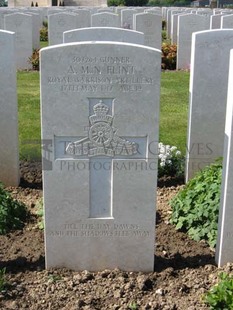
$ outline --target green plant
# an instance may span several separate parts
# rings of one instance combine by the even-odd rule
[[[54,283],[58,281],[61,281],[62,279],[63,278],[59,275],[55,275],[51,274],[49,275],[48,276],[48,282],[50,283]]]
[[[124,0],[107,0],[107,4],[109,7],[114,6],[124,6]]]
[[[217,229],[218,213],[220,201],[220,194],[222,167],[222,163],[217,162],[209,166],[197,173],[195,177],[188,182],[185,186],[170,202],[172,209],[171,223],[176,225],[176,229],[181,229],[187,232],[191,238],[197,241],[206,240],[211,247],[215,247],[217,236]]]
[[[42,230],[44,229],[44,216],[43,201],[41,198],[38,202],[37,200],[36,206],[35,206],[37,210],[36,214],[39,216],[40,220],[38,224],[38,228]]]
[[[40,41],[44,42],[48,41],[48,28],[44,26],[40,29]]]
[[[162,30],[162,42],[168,41],[167,40],[167,34],[166,30]]]
[[[181,152],[178,150],[176,146],[164,145],[163,143],[159,143],[158,146],[158,176],[160,177],[164,175],[176,176],[178,177],[183,175],[184,173],[184,156],[182,156]]]
[[[5,234],[11,230],[16,229],[21,229],[24,225],[24,221],[26,220],[28,213],[24,204],[13,199],[7,191],[3,188],[3,184],[0,183],[0,234]]]
[[[6,268],[2,268],[4,269],[0,269],[0,292],[4,290],[5,289],[7,284],[6,279],[5,272],[6,274]]]
[[[162,45],[162,61],[161,68],[164,70],[175,70],[176,68],[177,47],[177,45],[175,44],[171,44],[168,42],[163,42]]]
[[[133,302],[129,304],[128,308],[131,310],[135,310],[139,309],[137,303],[135,302]]]
[[[205,296],[205,301],[210,307],[210,309],[215,310],[232,310],[233,308],[233,276],[230,276],[225,273],[221,273],[219,277],[220,281],[217,285],[213,286],[207,293]]]
[[[37,71],[39,71],[39,49],[35,49],[34,48],[33,53],[31,57],[29,57],[29,63],[31,63],[33,69]]]

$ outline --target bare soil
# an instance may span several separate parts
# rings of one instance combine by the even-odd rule
[[[45,270],[44,238],[42,230],[38,228],[39,218],[36,211],[36,204],[42,197],[41,163],[34,163],[22,162],[21,167],[22,176],[20,186],[16,188],[9,188],[14,198],[24,202],[30,212],[30,217],[23,230],[14,231],[4,236],[0,236],[0,268],[6,267],[6,279],[8,284],[5,290],[0,293],[0,309],[27,309],[34,310],[49,309],[56,310],[65,309],[69,310],[80,309],[142,309],[193,310],[208,309],[203,300],[204,293],[218,281],[218,274],[223,271],[232,272],[233,265],[229,264],[219,270],[214,263],[214,252],[203,242],[198,243],[190,239],[185,233],[176,231],[169,221],[171,210],[168,202],[178,191],[182,186],[182,180],[175,180],[171,178],[159,179],[157,193],[157,216],[155,246],[155,263],[154,272],[147,274],[132,272],[126,272],[116,269],[94,273],[88,271],[78,272],[65,269],[57,269]]]

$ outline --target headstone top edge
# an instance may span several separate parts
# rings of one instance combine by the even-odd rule
[[[149,50],[154,51],[161,53],[161,50],[148,46],[132,43],[123,42],[113,41],[84,41],[82,42],[74,42],[61,44],[45,47],[40,50],[40,54],[41,53],[45,51],[59,48],[63,48],[73,46],[92,46],[90,45],[98,46],[105,45],[114,46],[122,46],[137,47],[141,49]]]
[[[15,35],[15,32],[10,31],[6,30],[0,29],[0,34],[6,34],[11,35]]]
[[[92,32],[90,31],[98,30],[107,29],[115,31],[121,31],[125,33],[125,32],[130,33],[134,33],[145,34],[142,32],[130,29],[119,28],[115,27],[86,27],[84,28],[79,28],[66,31],[63,33],[68,33],[77,32],[88,31]]]

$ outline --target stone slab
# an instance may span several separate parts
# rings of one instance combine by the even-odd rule
[[[158,50],[140,45],[98,41],[95,42],[70,43],[42,49],[41,54],[41,100],[42,122],[42,139],[50,144],[50,159],[43,161],[43,186],[45,213],[46,268],[64,267],[76,270],[87,270],[94,271],[118,268],[123,270],[148,272],[154,270],[155,216],[155,200],[157,176],[157,163],[156,154],[158,137],[159,121],[161,54]]]
[[[220,205],[218,228],[218,237],[215,256],[218,267],[220,267],[228,263],[228,262],[233,263],[233,231],[232,227],[233,217],[233,208],[232,204],[233,196],[233,50],[231,50],[230,55],[229,77],[228,86],[227,111],[226,112],[225,137],[223,158],[224,158],[223,164],[222,185]]]
[[[194,33],[192,43],[192,54],[190,74],[190,85],[189,116],[187,139],[186,174],[186,182],[196,174],[195,173],[212,163],[218,158],[223,156],[224,131],[226,110],[229,61],[229,53],[233,46],[233,30],[213,30]]]
[[[159,49],[161,49],[161,39],[162,23],[162,19],[161,15],[157,15],[150,13],[140,13],[134,15],[133,24],[133,29],[140,32],[144,33],[145,40],[144,44],[148,46],[153,47]]]
[[[64,43],[78,42],[85,41],[114,41],[131,43],[138,44],[144,44],[144,35],[142,32],[125,29],[120,28],[102,27],[93,27],[89,28],[85,28],[72,30],[63,33],[63,39]]]
[[[16,67],[15,44],[15,34],[12,32],[0,30],[0,71],[0,139],[1,143],[0,154],[0,182],[3,182],[7,186],[19,186],[19,159],[18,136],[18,114],[17,99],[16,76]]]

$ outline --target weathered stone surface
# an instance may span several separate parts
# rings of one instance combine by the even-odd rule
[[[16,73],[15,42],[15,34],[11,32],[0,30],[0,69],[0,139],[1,143],[0,154],[0,181],[4,183],[7,186],[18,186],[19,182],[19,161],[18,138],[18,117],[17,100],[16,77]]]
[[[41,53],[41,91],[42,113],[42,139],[49,144],[50,156],[43,164],[44,203],[45,209],[46,267],[64,267],[80,270],[99,270],[119,268],[125,270],[152,271],[154,267],[155,197],[157,170],[156,154],[158,137],[160,89],[161,55],[157,49],[125,43],[101,42],[85,42],[62,45],[43,49]]]

